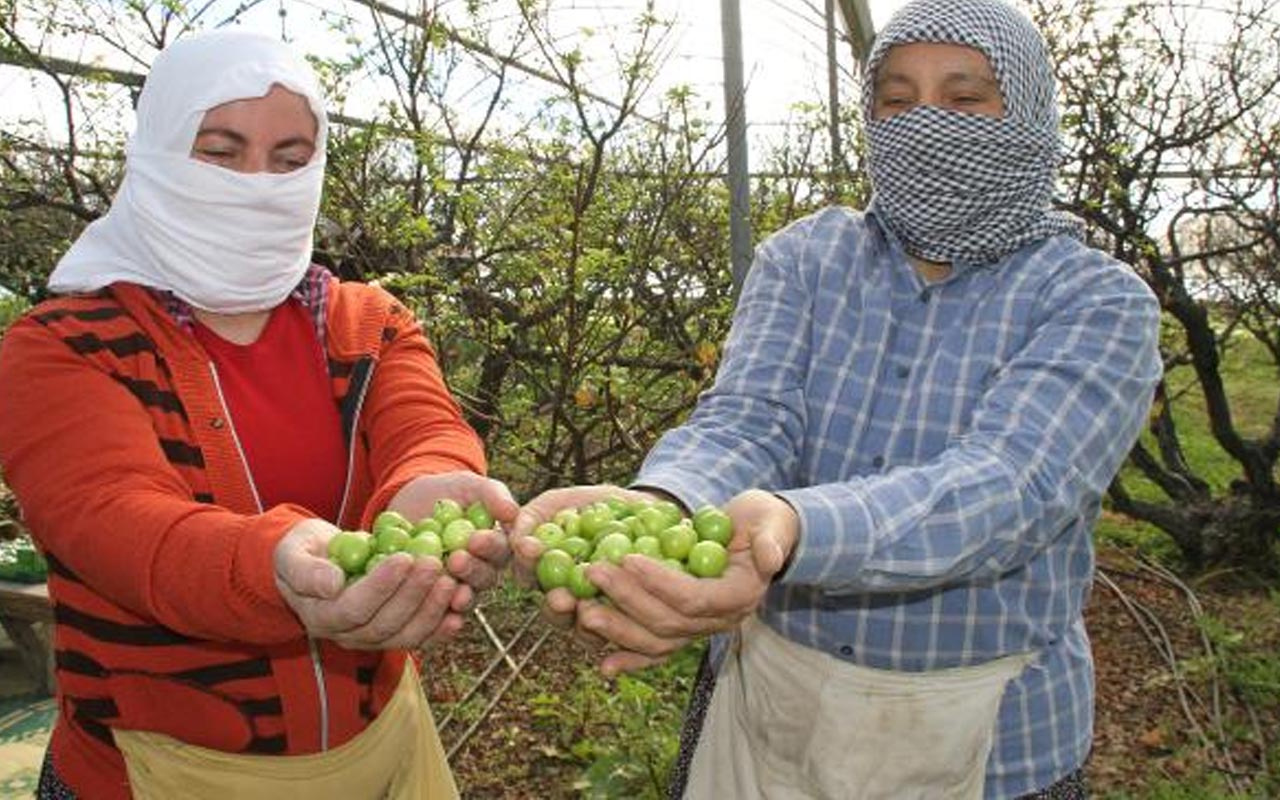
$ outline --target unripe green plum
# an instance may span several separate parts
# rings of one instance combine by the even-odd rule
[[[450,522],[464,517],[464,511],[460,503],[455,500],[447,498],[436,500],[433,507],[433,517],[443,526],[447,526]]]
[[[678,559],[683,561],[697,542],[697,534],[691,525],[683,524],[678,524],[663,530],[658,537],[661,544],[662,553],[665,557]]]
[[[373,544],[370,536],[362,531],[340,531],[331,538],[328,543],[328,555],[330,560],[342,569],[346,575],[357,575],[364,571],[366,564],[373,552]]]
[[[427,557],[434,557],[442,560],[444,551],[442,539],[435,533],[427,532],[411,538],[402,550],[416,558]]]
[[[539,585],[545,591],[566,586],[569,582],[570,576],[576,565],[573,558],[569,554],[557,549],[551,549],[542,554],[536,566],[536,574]]]
[[[466,549],[471,536],[475,532],[476,528],[470,520],[463,518],[457,518],[446,524],[441,535],[442,543],[446,552],[452,552]]]
[[[728,563],[728,555],[726,549],[718,542],[711,540],[704,540],[696,543],[689,552],[686,561],[686,565],[689,573],[701,578],[719,578],[724,572]]]
[[[567,582],[567,588],[577,599],[588,599],[596,596],[600,593],[598,587],[590,581],[585,572],[585,565],[580,563],[574,563]]]
[[[718,508],[708,505],[700,508],[696,511],[692,519],[693,528],[697,531],[700,540],[707,540],[716,542],[727,547],[732,537],[732,524],[728,515]]]
[[[464,513],[465,517],[472,522],[476,529],[483,530],[490,530],[494,528],[494,518],[485,506],[479,500],[470,504],[466,509]]]
[[[618,565],[625,556],[632,552],[632,544],[630,538],[625,533],[611,533],[602,538],[597,544],[592,556],[592,561],[600,561],[605,560]]]

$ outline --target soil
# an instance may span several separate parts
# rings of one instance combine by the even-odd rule
[[[1123,552],[1102,548],[1098,565],[1115,590],[1101,576],[1096,584],[1086,618],[1096,661],[1097,694],[1094,751],[1086,769],[1094,797],[1141,797],[1161,780],[1179,784],[1210,772],[1245,774],[1257,769],[1261,753],[1247,742],[1232,749],[1229,762],[1202,745],[1196,729],[1212,731],[1212,692],[1202,674],[1185,666],[1205,651],[1186,593],[1150,572]],[[487,600],[481,611],[499,639],[509,645],[508,655],[521,670],[516,677],[479,624],[469,624],[460,637],[426,656],[424,673],[444,744],[448,750],[464,798],[565,798],[578,796],[583,764],[559,746],[561,716],[545,713],[545,704],[567,694],[593,655],[582,645],[536,618],[536,598],[511,590]],[[1274,604],[1264,592],[1248,592],[1210,583],[1194,586],[1195,595],[1209,614],[1225,620],[1274,618]],[[1125,596],[1155,635],[1162,628],[1185,675],[1194,725],[1185,714],[1168,657],[1148,636],[1120,595]],[[1280,714],[1250,720],[1225,688],[1219,700],[1225,724],[1273,732],[1280,729]],[[511,685],[486,716],[481,714],[505,681]],[[1279,620],[1266,633],[1274,648],[1280,649]],[[486,669],[492,669],[469,700],[464,696]]]

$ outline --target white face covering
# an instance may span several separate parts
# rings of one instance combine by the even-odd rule
[[[217,32],[179,40],[156,57],[139,100],[137,129],[128,144],[125,177],[109,212],[86,228],[49,277],[49,289],[62,293],[94,291],[119,280],[172,291],[194,307],[218,313],[242,313],[270,309],[284,301],[308,270],[323,181],[326,120],[322,96],[311,68],[285,45],[268,37],[239,32]],[[307,166],[286,174],[244,174],[190,158],[190,152],[205,112],[223,103],[264,96],[276,84],[306,98],[317,121],[316,151]]]

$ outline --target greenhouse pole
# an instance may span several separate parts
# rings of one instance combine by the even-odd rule
[[[739,0],[721,0],[725,112],[728,167],[728,184],[731,198],[730,213],[730,244],[732,276],[735,297],[741,291],[752,257],[749,168],[747,137],[741,23]]]
[[[867,0],[838,0],[846,34],[854,55],[860,65],[864,67],[875,37],[875,29]]]
[[[828,118],[830,145],[829,170],[832,174],[829,200],[835,201],[835,187],[837,183],[835,176],[843,165],[843,152],[840,128],[840,105],[838,71],[837,38],[837,17],[836,0],[826,0],[825,23],[827,38]]]

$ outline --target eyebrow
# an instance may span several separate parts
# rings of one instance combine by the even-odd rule
[[[209,135],[216,135],[225,137],[240,145],[248,144],[247,138],[235,130],[219,127],[206,127],[197,131],[196,138]],[[296,136],[280,141],[273,145],[272,150],[278,150],[300,145],[315,148],[314,140],[304,136]]]
[[[315,143],[313,139],[301,136],[297,136],[280,141],[273,146],[273,149],[277,150],[300,145],[315,148]]]
[[[948,85],[959,84],[977,84],[989,88],[999,90],[999,82],[994,78],[983,75],[979,75],[968,72],[957,72],[948,73],[943,79],[943,83]]]
[[[977,74],[967,71],[953,71],[946,74],[943,78],[943,84],[957,84],[976,83],[990,88],[999,89],[999,83],[995,78]],[[914,84],[912,79],[901,73],[878,73],[872,85],[877,86],[891,83]]]
[[[197,138],[209,135],[216,135],[231,139],[239,144],[243,144],[247,143],[247,138],[235,131],[227,128],[213,127],[205,127],[198,130],[196,136]]]

